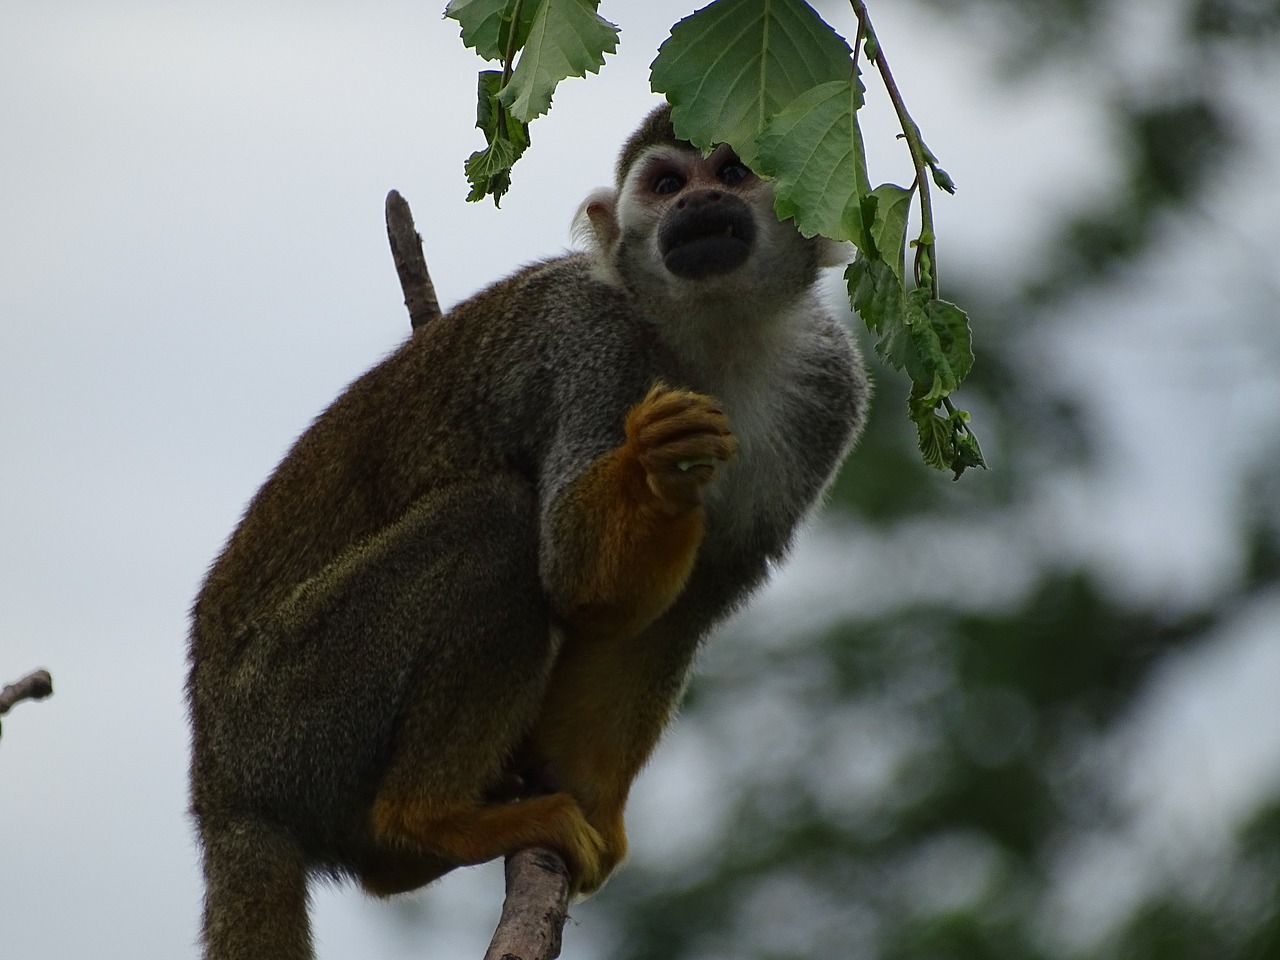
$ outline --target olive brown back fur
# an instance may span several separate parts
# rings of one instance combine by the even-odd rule
[[[622,812],[630,786],[672,716],[699,642],[761,583],[831,479],[861,427],[869,391],[850,339],[812,292],[825,248],[772,217],[771,190],[722,149],[706,159],[675,141],[663,109],[648,118],[624,151],[617,190],[597,193],[584,205],[594,249],[530,266],[454,308],[352,384],[307,430],[253,499],[194,602],[188,692],[194,736],[190,782],[207,878],[203,941],[208,960],[305,960],[311,956],[306,880],[314,873],[353,877],[377,895],[414,889],[454,868],[540,844],[564,854],[577,892],[595,891],[627,851]]]

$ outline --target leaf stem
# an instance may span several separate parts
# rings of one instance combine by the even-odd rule
[[[864,29],[864,22],[861,16],[858,16],[858,23],[852,50],[852,61],[855,79],[860,72],[858,65],[859,52],[863,42],[865,34]]]
[[[510,79],[514,69],[513,64],[518,47],[517,39],[519,31],[519,24],[524,0],[516,0],[511,17],[507,44],[502,63],[503,68],[502,87],[506,86]],[[507,112],[502,102],[498,99],[496,103],[498,114],[496,126],[504,136],[509,136],[509,131],[507,125]]]
[[[517,41],[519,23],[523,5],[523,0],[516,0],[511,17],[508,38],[507,47],[503,57],[503,84],[509,81],[513,68],[513,63],[518,46]]]
[[[909,149],[919,191],[921,215],[921,241],[917,244],[916,265],[916,279],[920,280],[920,256],[922,250],[927,250],[930,263],[930,293],[933,300],[939,297],[939,288],[934,237],[932,204],[928,181],[926,151],[918,126],[909,114],[872,26],[864,0],[849,0],[858,20],[858,37],[866,37],[868,58],[876,65],[896,113]]]

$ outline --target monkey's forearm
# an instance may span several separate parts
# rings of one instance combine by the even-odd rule
[[[668,506],[650,491],[644,469],[631,445],[625,445],[598,459],[568,490],[554,516],[562,572],[550,586],[557,609],[583,638],[625,637],[640,632],[669,606],[686,583],[703,536],[702,508],[690,505],[672,516]]]
[[[624,638],[636,634],[659,616],[681,592],[692,569],[705,530],[701,491],[713,479],[718,463],[733,456],[737,448],[726,417],[714,398],[656,383],[625,418],[625,443],[596,459],[570,486],[551,515],[550,529],[544,531],[554,561],[543,569],[551,574],[548,585],[556,609],[584,637]]]
[[[655,620],[684,588],[704,537],[702,491],[716,473],[717,463],[732,457],[738,445],[717,402],[703,394],[671,389],[658,381],[625,417],[626,443],[596,459],[563,493],[544,531],[544,576],[556,610],[584,637],[623,637],[635,635]]]

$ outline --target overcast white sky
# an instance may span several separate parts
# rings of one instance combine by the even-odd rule
[[[502,209],[464,203],[463,159],[481,143],[473,128],[475,60],[433,2],[70,0],[3,0],[0,24],[0,683],[47,665],[58,693],[6,717],[0,751],[0,929],[6,957],[194,957],[199,897],[196,856],[185,815],[186,721],[181,697],[187,609],[204,571],[255,489],[303,427],[345,384],[393,348],[409,329],[384,237],[382,199],[395,186],[411,201],[441,299],[448,306],[521,263],[565,249],[570,217],[587,189],[609,181],[617,146],[650,104],[646,68],[670,24],[696,6],[689,0],[602,4],[602,14],[623,25],[622,48],[599,77],[564,84],[550,116],[539,121]],[[1034,257],[1047,213],[1109,183],[1114,174],[1098,157],[1106,130],[1079,77],[1052,76],[1012,91],[988,77],[978,36],[887,3],[872,10],[913,112],[962,191],[939,210],[944,269],[961,270],[999,258],[1015,268]],[[1156,356],[1103,332],[1069,349],[1060,375],[1097,377],[1100,404],[1118,403],[1116,462],[1102,506],[1067,487],[1053,506],[1069,544],[1159,597],[1208,589],[1238,562],[1221,487],[1206,465],[1123,445],[1148,431],[1196,358],[1195,344]],[[321,891],[315,916],[322,958],[480,956],[500,901],[500,874],[489,867],[451,878],[415,902],[440,920],[430,945],[353,891]],[[1205,239],[1173,237],[1168,271],[1148,278],[1135,323],[1189,330],[1213,299],[1195,293],[1250,266],[1243,237],[1262,235],[1280,201],[1242,203],[1223,187],[1239,239],[1216,242],[1218,259],[1204,266]],[[1210,385],[1190,412],[1205,463],[1242,445],[1220,426],[1246,411],[1274,427],[1280,396],[1260,365],[1227,392]],[[796,561],[812,574],[782,583],[765,612],[819,595],[838,604],[867,573],[866,553],[820,537]],[[1237,767],[1211,771],[1233,798],[1246,768],[1254,796],[1280,768],[1280,744],[1251,738]],[[868,131],[873,179],[906,179],[900,149],[871,116]],[[658,763],[641,788],[635,845],[644,845],[645,812],[681,795]],[[1267,693],[1245,686],[1239,728],[1277,726]],[[1276,633],[1273,610],[1249,613],[1248,638]],[[587,924],[570,931],[567,957],[590,957]],[[1277,667],[1262,654],[1242,660],[1244,677]],[[1150,729],[1178,729],[1154,696]],[[1169,516],[1176,516],[1191,552],[1169,541]],[[1260,124],[1273,154],[1279,142],[1274,119]],[[1099,303],[1099,326],[1127,305]],[[992,563],[1011,562],[987,534]]]

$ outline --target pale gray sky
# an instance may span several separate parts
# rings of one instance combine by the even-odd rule
[[[602,14],[623,25],[622,46],[598,77],[564,83],[550,116],[539,121],[502,209],[464,203],[463,159],[481,143],[473,128],[475,59],[439,15],[444,3],[273,0],[214,4],[154,0],[5,0],[0,7],[0,683],[43,665],[54,673],[56,697],[6,717],[0,751],[0,923],[6,956],[17,958],[193,958],[200,891],[185,807],[186,721],[181,697],[187,609],[200,578],[252,493],[309,420],[349,381],[396,346],[409,329],[383,233],[382,198],[396,186],[412,204],[442,302],[450,305],[516,266],[567,247],[570,216],[587,189],[609,181],[617,146],[651,103],[646,68],[671,22],[692,11],[694,2],[602,3]],[[1169,260],[1134,292],[1100,301],[1096,329],[1064,346],[1050,376],[1096,378],[1099,406],[1114,409],[1114,467],[1098,487],[1064,486],[1032,509],[1056,516],[1052,535],[1158,598],[1204,590],[1238,562],[1222,489],[1208,465],[1245,442],[1226,429],[1243,408],[1274,428],[1280,395],[1257,360],[1229,391],[1207,383],[1192,410],[1203,460],[1167,462],[1151,437],[1176,437],[1159,412],[1185,392],[1184,372],[1204,357],[1196,324],[1214,305],[1208,290],[1250,266],[1244,237],[1262,235],[1280,206],[1241,199],[1236,180],[1223,184],[1216,213],[1237,233],[1169,237]],[[889,3],[872,10],[915,117],[962,190],[939,204],[944,271],[1033,260],[1050,214],[1113,180],[1100,155],[1107,128],[1092,99],[1106,79],[1053,74],[1014,89],[989,77],[979,36]],[[480,956],[500,902],[501,874],[490,867],[453,876],[416,901],[439,922],[425,945],[390,911],[349,890],[319,892],[315,911],[321,958]],[[849,591],[902,545],[854,545],[826,534],[808,542],[759,615],[787,619],[802,599],[875,603],[875,587]],[[698,794],[685,775],[702,765],[696,743],[673,738],[636,795],[634,846],[673,849],[658,836],[663,811]],[[1231,731],[1280,727],[1265,691],[1230,684],[1231,671],[1172,667],[1169,675],[1208,696],[1238,695]],[[1280,770],[1280,745],[1268,736],[1241,739],[1238,762],[1209,769],[1214,792],[1251,797]],[[866,123],[874,180],[908,178],[875,99]],[[1273,609],[1249,612],[1237,672],[1276,667],[1250,638],[1277,631]],[[1152,692],[1142,729],[1181,730],[1177,705]],[[972,540],[991,563],[1017,563],[1005,540],[975,529]],[[570,930],[567,957],[591,956],[588,923]],[[1253,160],[1260,170],[1280,154],[1275,118],[1259,121],[1271,154]],[[1165,742],[1152,733],[1150,769],[1171,778]],[[1151,353],[1136,332],[1168,329],[1168,347]],[[1221,822],[1234,801],[1213,805],[1206,822]],[[1139,808],[1148,783],[1131,787]]]

